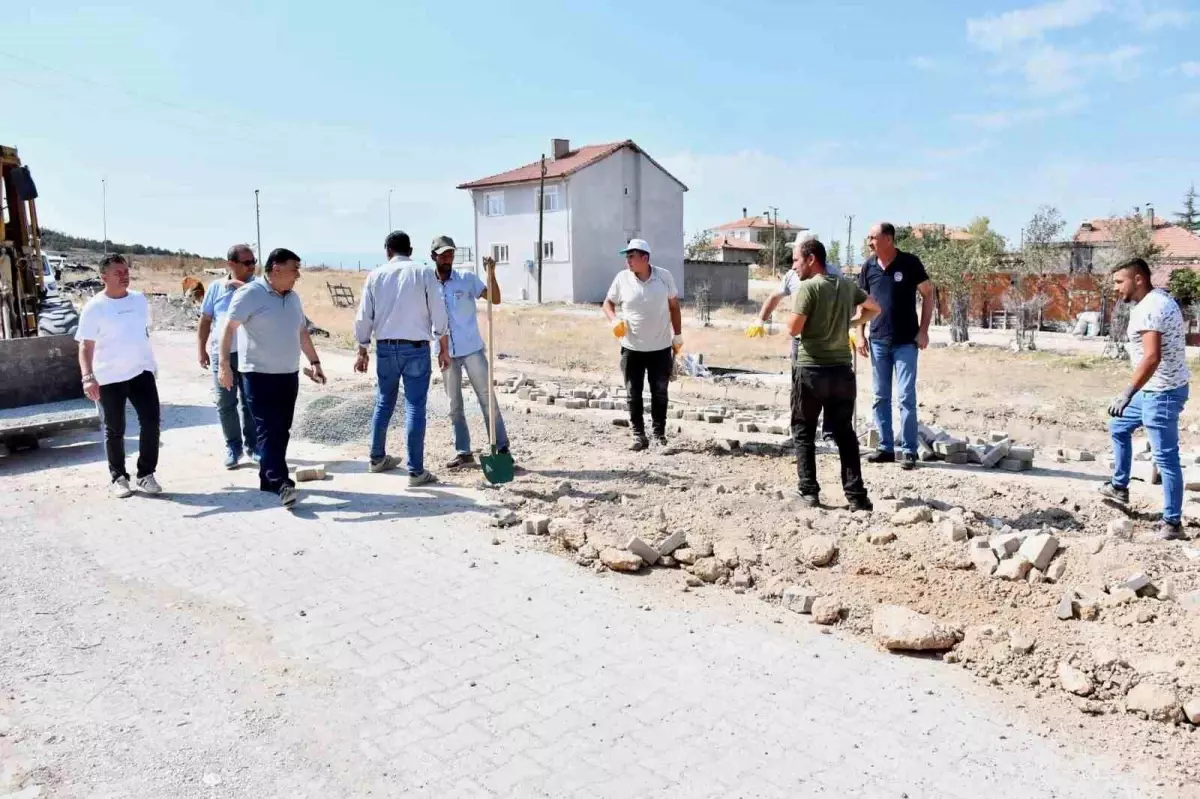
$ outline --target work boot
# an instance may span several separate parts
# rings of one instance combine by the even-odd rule
[[[1112,500],[1121,504],[1129,504],[1129,492],[1127,487],[1118,487],[1107,481],[1097,488],[1098,493],[1103,497]]]
[[[297,502],[297,492],[295,487],[289,484],[286,484],[280,488],[279,493],[281,504],[284,508],[291,508]]]
[[[639,435],[635,435],[634,441],[629,448],[631,451],[638,452],[645,450],[649,447],[649,441],[643,433]]]
[[[473,453],[457,453],[453,459],[446,463],[445,468],[452,470],[467,466],[475,463],[475,459]]]
[[[915,469],[917,465],[917,459],[916,455],[909,453],[904,453],[902,457],[901,464],[901,469],[910,471]]]
[[[889,463],[895,462],[895,455],[894,451],[888,450],[878,450],[866,457],[868,463],[876,464]]]
[[[852,512],[863,511],[872,512],[874,508],[868,497],[863,496],[848,499],[849,509]]]
[[[798,497],[802,504],[809,508],[816,508],[820,507],[819,494],[811,493],[811,494],[798,491]]]
[[[1158,538],[1165,541],[1182,540],[1187,540],[1181,522],[1171,522],[1164,519],[1160,524],[1157,533]]]

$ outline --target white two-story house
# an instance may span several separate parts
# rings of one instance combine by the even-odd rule
[[[566,139],[554,139],[545,161],[542,249],[542,302],[602,302],[614,276],[625,264],[619,251],[630,238],[644,238],[652,248],[651,263],[671,271],[681,292],[684,282],[683,194],[688,188],[631,141],[572,148]],[[504,298],[537,301],[538,192],[541,161],[457,186],[470,192],[474,208],[476,268],[481,270],[484,255],[496,258],[498,279]]]

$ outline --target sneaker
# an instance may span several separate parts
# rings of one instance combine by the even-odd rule
[[[467,466],[475,463],[475,459],[473,453],[458,453],[453,459],[446,463],[445,468],[452,470]]]
[[[917,465],[917,457],[914,455],[909,453],[905,453],[902,458],[901,465],[901,469],[910,471],[915,469]]]
[[[867,456],[867,462],[875,464],[895,462],[895,453],[892,451],[879,450]]]
[[[425,470],[420,473],[415,475],[410,475],[408,479],[408,484],[410,488],[438,482],[436,478],[429,470]]]
[[[133,491],[130,486],[128,478],[124,477],[120,477],[113,481],[110,488],[112,495],[117,498],[127,498],[133,495]]]
[[[284,485],[279,492],[280,501],[282,506],[286,508],[291,508],[296,502],[298,498],[298,493],[295,487],[291,485]]]
[[[1164,520],[1160,524],[1157,533],[1158,538],[1165,541],[1182,540],[1186,540],[1181,522],[1171,522]]]
[[[798,495],[801,503],[810,508],[818,508],[820,505],[819,494],[811,494],[799,493]]]
[[[394,457],[389,455],[385,455],[378,460],[372,459],[369,464],[369,472],[374,473],[384,472],[394,469],[398,464],[398,460]]]
[[[240,458],[241,454],[239,450],[233,449],[228,449],[223,462],[224,467],[228,470],[232,470],[237,468],[240,462]]]
[[[260,462],[260,454],[252,450],[246,450],[246,456],[257,466]]]
[[[872,512],[874,511],[873,505],[868,497],[857,497],[849,500],[849,508],[851,512],[863,511]]]
[[[153,474],[138,478],[137,485],[140,490],[149,495],[157,495],[162,492],[162,488],[156,480]]]
[[[1129,504],[1129,492],[1127,487],[1118,487],[1107,481],[1097,488],[1098,493],[1103,497],[1112,500],[1121,504]]]
[[[632,451],[636,452],[645,450],[649,447],[649,442],[647,438],[643,436],[639,437],[635,437],[634,441],[629,448]]]

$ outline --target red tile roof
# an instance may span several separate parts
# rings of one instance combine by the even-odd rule
[[[1181,260],[1200,259],[1200,237],[1186,229],[1162,220],[1155,219],[1153,241],[1163,249],[1162,258],[1170,260]],[[1113,228],[1122,218],[1106,218],[1084,221],[1072,238],[1077,244],[1104,244],[1113,242]]]
[[[711,245],[718,249],[728,249],[754,251],[759,251],[765,249],[762,244],[734,237],[719,236],[712,239]]]
[[[631,140],[605,144],[585,145],[572,150],[562,157],[556,159],[546,158],[546,179],[552,179],[566,177],[611,155],[626,147],[644,155],[656,166],[678,183],[686,191],[687,187],[659,164]],[[540,160],[502,173],[458,185],[457,189],[470,189],[483,188],[536,181],[540,180]]]
[[[791,224],[787,221],[779,221],[773,226],[772,222],[764,217],[759,216],[755,217],[748,217],[711,228],[715,231],[749,229],[762,229],[769,230],[774,226],[778,230],[791,231],[789,230],[799,231],[808,230],[804,226]]]

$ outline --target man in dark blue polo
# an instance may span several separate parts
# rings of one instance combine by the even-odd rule
[[[874,390],[874,416],[880,439],[880,450],[867,457],[870,463],[894,462],[895,458],[892,418],[892,395],[893,375],[899,392],[901,431],[902,468],[914,469],[917,461],[918,429],[916,388],[918,352],[928,347],[928,332],[934,304],[934,291],[923,264],[917,256],[898,250],[895,245],[895,228],[890,222],[873,225],[868,236],[868,244],[874,254],[862,265],[858,284],[880,305],[881,313],[869,325],[869,340],[859,341],[859,354],[871,358]],[[916,308],[918,294],[922,300],[919,321]]]

